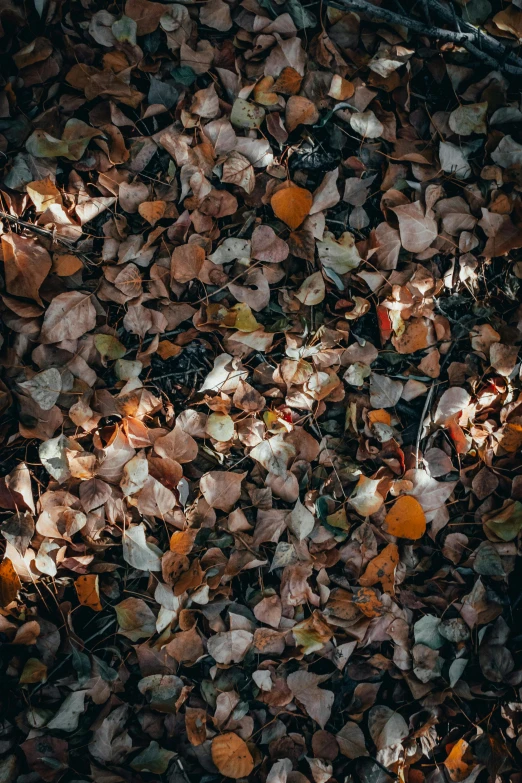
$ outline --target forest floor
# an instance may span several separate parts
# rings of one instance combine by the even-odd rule
[[[215,783],[228,779],[281,783],[429,783],[522,782],[522,480],[521,308],[522,251],[522,55],[522,3],[384,0],[380,9],[365,0],[301,3],[297,0],[210,0],[198,3],[1,0],[0,106],[0,783],[149,783]]]

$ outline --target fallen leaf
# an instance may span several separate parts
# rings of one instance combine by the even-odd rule
[[[88,574],[77,578],[75,582],[75,586],[80,604],[87,606],[95,611],[102,611],[103,609],[100,599],[99,592],[99,577],[95,574]]]
[[[252,771],[254,767],[254,761],[246,743],[237,734],[231,733],[227,733],[216,736],[212,741],[211,752],[212,760],[221,774],[228,778],[237,779],[247,777]]]
[[[359,581],[362,586],[372,586],[377,583],[380,582],[384,591],[393,595],[394,594],[395,574],[396,568],[399,562],[399,553],[396,544],[388,544],[369,564]]]
[[[284,222],[287,226],[293,230],[297,229],[301,224],[309,213],[312,206],[313,200],[312,194],[308,190],[299,187],[289,181],[279,190],[272,196],[271,201],[272,208],[276,216]]]

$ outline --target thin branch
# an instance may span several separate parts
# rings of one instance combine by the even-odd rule
[[[461,31],[449,30],[414,19],[375,5],[367,0],[327,0],[327,4],[337,8],[361,11],[369,15],[372,20],[380,19],[390,24],[402,26],[418,34],[443,41],[455,43],[467,49],[472,55],[485,62],[488,66],[498,70],[503,70],[512,75],[522,75],[522,60],[512,53],[506,47],[491,36],[484,34],[480,34],[478,29],[467,23],[461,23],[465,30]],[[452,24],[456,23],[452,13],[443,8],[436,0],[429,0],[430,10],[437,12],[440,17]],[[490,53],[481,50],[475,45],[480,41]],[[508,60],[513,60],[521,65],[511,64]],[[493,50],[499,59],[494,58],[491,54]]]
[[[86,254],[76,249],[72,243],[56,234],[52,231],[43,228],[4,212],[0,210],[0,217],[9,221],[38,235],[46,237],[61,244],[77,256],[86,263],[90,264],[94,263]]]
[[[481,29],[466,21],[460,16],[459,22],[462,31],[469,33],[474,37],[477,44],[477,48],[485,48],[501,62],[507,62],[511,60],[513,65],[522,66],[522,59],[506,45],[496,39]],[[431,11],[441,19],[448,23],[452,23],[453,14],[449,9],[437,0],[426,0]]]

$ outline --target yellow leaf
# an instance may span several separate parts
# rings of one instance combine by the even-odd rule
[[[48,176],[45,179],[33,181],[26,185],[27,193],[33,202],[36,212],[40,213],[44,211],[53,204],[62,204],[62,200],[60,192],[56,186]]]

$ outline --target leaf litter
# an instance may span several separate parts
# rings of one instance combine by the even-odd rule
[[[522,696],[520,543],[522,527],[521,323],[522,235],[520,97],[515,85],[522,68],[515,46],[522,36],[521,3],[418,4],[405,19],[400,4],[339,0],[328,5],[225,0],[181,4],[130,0],[118,8],[87,0],[81,4],[43,2],[2,6],[1,160],[0,609],[2,664],[1,780],[6,781],[182,781],[259,780],[275,783],[518,780],[522,747]]]

